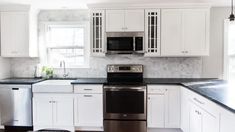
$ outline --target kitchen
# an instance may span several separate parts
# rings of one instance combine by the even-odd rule
[[[82,1],[68,0],[44,1],[40,0],[30,1],[0,1],[1,23],[0,94],[0,114],[1,128],[6,131],[20,132],[31,131],[71,131],[128,132],[132,131],[141,132],[234,132],[235,112],[233,81],[234,76],[233,71],[234,36],[233,7],[230,1],[222,2],[218,0],[188,1],[178,0],[173,2],[169,1],[158,1],[148,0],[144,2],[132,0],[128,1],[113,1],[103,0]]]

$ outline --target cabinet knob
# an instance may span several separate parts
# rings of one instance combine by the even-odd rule
[[[185,51],[181,51],[181,53],[185,53]]]
[[[185,53],[188,53],[188,51],[185,51]]]

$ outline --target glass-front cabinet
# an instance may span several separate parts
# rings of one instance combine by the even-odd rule
[[[146,9],[145,12],[145,56],[160,56],[160,10],[158,9]]]
[[[104,25],[105,19],[105,10],[92,10],[91,13],[91,55],[94,56],[105,56],[105,51],[106,53],[105,46],[105,23]]]

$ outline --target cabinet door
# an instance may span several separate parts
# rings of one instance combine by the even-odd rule
[[[160,23],[160,19],[161,15],[160,10],[154,9],[152,10],[145,10],[145,56],[152,57],[156,56],[160,56]]]
[[[189,132],[189,127],[190,111],[190,102],[188,98],[188,93],[183,86],[181,89],[181,128],[183,131],[184,132]]]
[[[124,31],[125,26],[124,25],[125,10],[106,10],[106,32],[119,32]]]
[[[29,55],[29,14],[26,12],[1,12],[1,56],[6,57],[28,57]]]
[[[209,29],[208,28],[208,24],[207,24],[209,20],[207,18],[207,11],[205,10],[190,9],[187,9],[183,10],[182,24],[183,26],[183,41],[185,48],[185,52],[186,56],[197,56],[204,55],[208,54],[208,40],[206,39],[210,38],[208,36]]]
[[[104,29],[105,17],[105,11],[103,10],[92,10],[91,13],[91,52],[93,56],[105,56],[106,49],[105,44],[105,33]]]
[[[78,94],[76,99],[75,106],[75,125],[79,127],[102,127],[103,125],[103,109],[102,94]]]
[[[167,90],[165,96],[166,99],[165,100],[166,104],[165,102],[166,109],[165,107],[165,128],[180,128],[180,87],[176,86],[168,86],[170,87],[165,90]]]
[[[219,123],[218,118],[217,118],[213,115],[205,111],[202,111],[203,118],[202,131],[203,132],[219,132]]]
[[[201,109],[192,103],[190,105],[190,132],[202,132],[202,114]]]
[[[74,107],[73,106],[74,102],[72,101],[74,101],[73,97],[69,97],[65,95],[60,95],[62,96],[54,96],[53,99],[53,122],[55,126],[73,126],[73,111]]]
[[[164,9],[162,10],[161,23],[161,56],[183,56],[183,47],[184,49],[182,42],[182,15],[181,10],[177,9]]]
[[[42,126],[52,126],[53,124],[53,111],[52,98],[49,96],[38,96],[33,98],[33,125]]]
[[[235,128],[235,114],[230,112],[226,110],[222,110],[221,112],[220,127],[220,132],[234,132]]]
[[[148,119],[147,123],[149,128],[164,128],[165,126],[165,118],[164,114],[165,108],[165,97],[164,93],[160,93],[158,94],[149,94],[148,97],[148,110],[147,117],[148,115],[147,119]]]
[[[144,32],[144,10],[125,10],[125,31],[132,32]]]

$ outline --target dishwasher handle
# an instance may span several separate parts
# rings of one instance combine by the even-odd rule
[[[19,88],[12,88],[12,90],[19,90]]]

